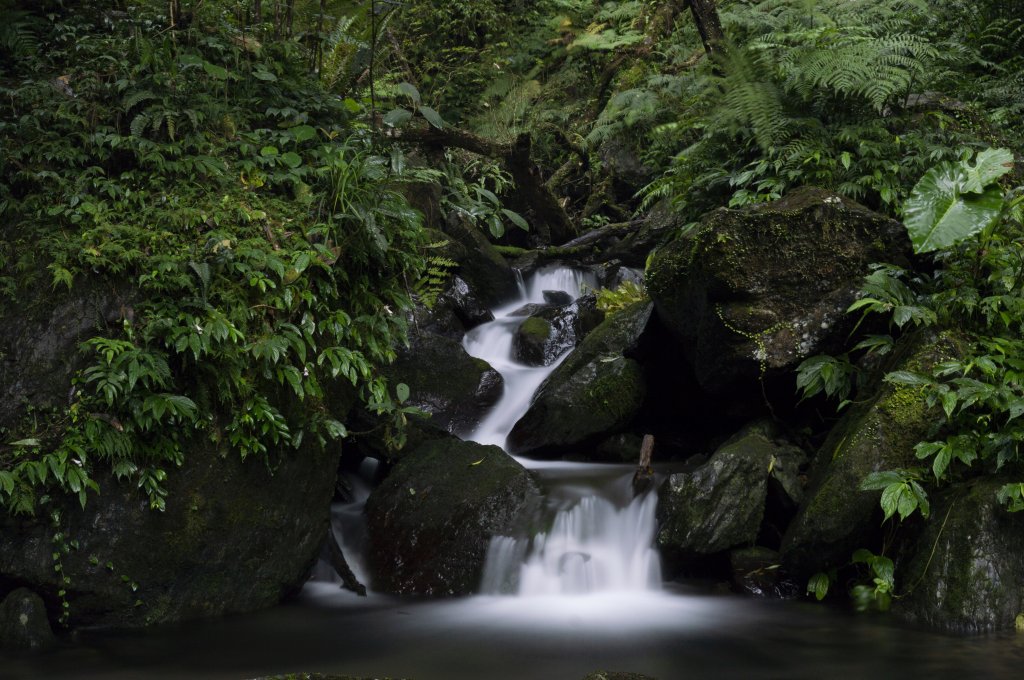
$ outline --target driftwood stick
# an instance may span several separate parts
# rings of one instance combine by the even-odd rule
[[[334,533],[333,528],[329,526],[324,546],[321,552],[321,558],[332,567],[342,580],[342,588],[349,590],[360,596],[366,596],[367,591],[364,585],[360,583],[348,564],[346,559]]]
[[[654,446],[654,438],[652,434],[648,434],[643,437],[639,462],[632,481],[634,495],[639,495],[649,489],[653,483],[654,473],[651,462]]]

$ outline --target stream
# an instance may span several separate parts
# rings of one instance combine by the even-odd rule
[[[424,680],[577,680],[596,670],[632,671],[664,680],[688,678],[963,677],[1018,677],[1024,660],[1024,634],[957,637],[912,629],[883,616],[859,616],[806,602],[756,600],[722,592],[703,584],[663,583],[654,543],[656,494],[632,497],[632,466],[540,462],[517,459],[534,472],[546,494],[544,531],[532,536],[496,536],[491,540],[479,596],[437,600],[399,598],[371,592],[365,599],[340,589],[328,569],[320,567],[297,599],[264,612],[133,632],[81,631],[74,642],[45,657],[8,659],[0,667],[0,678],[159,679],[244,678],[299,671]],[[562,358],[545,367],[528,367],[511,360],[513,331],[523,318],[509,315],[527,302],[542,303],[544,290],[564,290],[575,298],[595,282],[570,269],[547,269],[521,284],[520,299],[494,310],[495,320],[469,331],[463,344],[471,354],[488,360],[505,378],[505,392],[489,416],[463,438],[500,446],[541,383]],[[366,582],[360,551],[364,536],[362,512],[376,464],[368,460],[351,480],[355,501],[332,508],[334,527],[358,576]]]

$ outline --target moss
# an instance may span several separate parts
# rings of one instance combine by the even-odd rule
[[[552,329],[551,323],[541,317],[528,317],[522,324],[519,329],[519,333],[530,338],[534,342],[542,342],[550,336]]]

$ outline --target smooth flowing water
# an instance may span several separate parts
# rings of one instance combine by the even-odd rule
[[[801,602],[759,601],[661,581],[653,545],[655,495],[631,498],[630,467],[522,461],[537,474],[546,492],[545,530],[533,536],[497,537],[491,543],[480,596],[430,601],[403,599],[372,593],[365,599],[340,589],[326,574],[308,584],[298,599],[265,612],[137,632],[79,632],[74,643],[42,657],[0,657],[0,678],[18,680],[42,677],[101,680],[228,680],[294,672],[313,672],[420,680],[578,680],[595,670],[620,670],[646,674],[661,680],[753,678],[1017,678],[1024,663],[1024,635],[1012,634],[962,638],[909,629],[884,618],[859,616]],[[544,290],[566,290],[577,296],[584,281],[577,272],[549,269],[521,287],[522,298],[496,311],[496,321],[469,332],[464,343],[471,353],[482,356],[505,375],[506,393],[491,415],[468,438],[501,445],[552,366],[533,370],[511,360],[511,332],[523,318],[507,316],[526,301],[541,302]],[[334,526],[354,569],[361,577],[362,509],[373,472],[368,466],[352,479],[354,502],[334,507]]]

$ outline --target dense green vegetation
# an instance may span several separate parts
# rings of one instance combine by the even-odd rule
[[[901,331],[922,327],[957,334],[965,351],[926,374],[902,371],[887,376],[939,409],[932,437],[916,448],[923,467],[885,471],[863,482],[881,490],[886,518],[928,512],[928,491],[972,475],[1021,469],[1024,404],[1024,265],[1019,159],[1024,147],[1024,20],[1011,0],[725,0],[717,4],[725,40],[709,58],[684,1],[454,0],[447,2],[199,0],[37,3],[7,1],[0,33],[0,88],[7,105],[0,118],[0,290],[9,309],[41,287],[65,294],[99,285],[117,288],[128,302],[119,325],[82,346],[87,360],[68,408],[37,415],[6,436],[0,455],[0,507],[30,513],[50,488],[86,496],[106,471],[139,485],[159,509],[164,475],[181,462],[191,437],[209,437],[248,457],[345,436],[345,424],[323,406],[333,378],[343,377],[353,399],[383,414],[397,407],[376,367],[392,359],[415,295],[429,302],[451,261],[439,259],[426,271],[431,236],[400,191],[403,182],[430,180],[443,186],[443,208],[459,210],[497,239],[524,219],[502,202],[515,188],[500,159],[453,148],[408,168],[400,133],[411,128],[464,129],[502,146],[529,134],[533,161],[579,231],[631,218],[663,200],[689,224],[709,209],[770,201],[803,184],[831,189],[905,221],[918,253],[910,267],[879,264],[851,312],[891,315],[891,334],[853,338],[847,355],[810,359],[798,379],[805,392],[855,400],[861,356],[888,352]],[[858,553],[878,580],[871,597],[889,597],[892,563]],[[999,497],[1012,510],[1024,509],[1024,484],[1007,484]],[[610,310],[644,294],[635,287],[604,298]],[[974,217],[944,222],[951,210]]]

